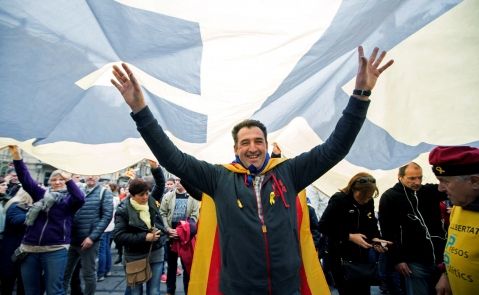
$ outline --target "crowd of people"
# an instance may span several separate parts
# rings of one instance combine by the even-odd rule
[[[180,200],[190,198],[177,177],[165,179],[164,172],[155,161],[149,161],[151,169],[151,176],[141,177],[130,175],[131,179],[124,187],[114,183],[100,183],[98,176],[71,174],[61,170],[53,171],[46,186],[42,183],[37,183],[31,176],[21,156],[18,146],[8,146],[15,167],[8,169],[6,175],[0,178],[0,227],[1,231],[0,248],[0,282],[1,294],[96,294],[96,284],[111,275],[113,263],[125,263],[149,253],[150,261],[153,277],[146,285],[145,294],[160,294],[160,282],[168,282],[169,294],[175,294],[178,254],[170,250],[166,243],[167,238],[170,244],[177,239],[176,226],[180,220],[189,220],[195,225],[198,218],[199,202],[194,200],[193,212],[187,211],[188,206]],[[143,285],[127,286],[124,294],[143,294]],[[111,250],[113,240],[118,250],[118,261],[113,262]],[[168,205],[160,212],[160,205],[164,194],[169,198]],[[185,291],[187,290],[188,274],[185,267],[184,276]],[[170,262],[167,280],[164,262]],[[147,251],[151,244],[151,252]],[[175,193],[177,198],[175,207]],[[161,280],[163,274],[165,279]]]
[[[146,105],[140,85],[127,65],[114,66],[112,82],[130,107],[139,132],[159,162],[150,161],[152,177],[131,177],[127,187],[99,183],[99,177],[74,175],[62,170],[53,171],[45,188],[31,177],[17,146],[8,146],[14,167],[0,178],[0,263],[0,283],[2,294],[70,294],[95,294],[97,282],[105,279],[111,273],[111,242],[115,242],[121,263],[126,264],[145,258],[151,272],[145,283],[128,283],[124,294],[160,294],[160,286],[166,274],[167,294],[175,294],[178,259],[182,266],[185,293],[204,294],[272,294],[276,295],[329,294],[331,285],[341,294],[370,294],[372,285],[379,285],[383,294],[473,294],[479,285],[479,263],[477,246],[479,227],[479,149],[471,147],[435,147],[428,157],[439,184],[422,184],[422,167],[412,161],[399,168],[397,184],[380,194],[374,175],[364,172],[353,175],[346,185],[331,197],[324,211],[319,217],[310,205],[303,191],[347,155],[366,117],[371,92],[378,78],[393,62],[382,63],[386,53],[375,48],[369,58],[364,57],[363,48],[358,47],[359,63],[355,89],[333,132],[325,142],[294,158],[283,158],[278,145],[268,154],[267,129],[260,121],[248,119],[233,127],[234,161],[223,165],[213,165],[180,151],[167,136]],[[166,179],[160,165],[175,177]],[[380,196],[378,211],[373,200]]]

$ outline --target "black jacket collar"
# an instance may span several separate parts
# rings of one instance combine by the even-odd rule
[[[471,203],[464,207],[462,208],[465,210],[475,211],[479,211],[479,197],[477,197],[475,201]]]

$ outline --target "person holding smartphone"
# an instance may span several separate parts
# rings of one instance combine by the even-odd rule
[[[371,283],[365,280],[359,280],[345,274],[344,261],[354,265],[365,264],[375,264],[375,255],[371,255],[371,250],[380,253],[386,252],[391,242],[381,239],[380,233],[378,227],[378,221],[375,216],[374,207],[374,197],[378,196],[379,192],[376,185],[376,179],[368,173],[362,172],[353,176],[348,183],[347,186],[332,196],[320,220],[319,227],[320,232],[326,235],[328,240],[328,246],[329,260],[336,287],[341,295],[350,294],[370,294]]]

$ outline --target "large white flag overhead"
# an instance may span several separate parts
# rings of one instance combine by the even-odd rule
[[[350,1],[221,1],[217,0],[185,1],[5,1],[0,1],[0,146],[15,143],[32,155],[54,166],[82,174],[102,174],[118,170],[152,155],[141,139],[129,114],[129,109],[118,92],[110,83],[112,63],[129,63],[139,77],[153,113],[181,149],[203,159],[217,164],[233,160],[233,143],[230,132],[233,125],[246,118],[255,118],[265,122],[269,131],[269,142],[278,141],[286,157],[294,156],[324,141],[332,130],[347,102],[357,67],[356,46],[363,45],[368,53],[376,46],[387,50],[396,63],[382,76],[373,94],[367,121],[347,158],[317,183],[326,193],[332,193],[358,171],[369,170],[386,186],[394,182],[396,167],[415,159],[426,167],[427,152],[435,145],[454,144],[479,146],[478,98],[479,40],[479,2],[472,0]]]

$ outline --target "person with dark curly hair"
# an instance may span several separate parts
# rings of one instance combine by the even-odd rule
[[[157,206],[156,201],[149,193],[149,186],[147,182],[140,178],[135,178],[130,181],[128,190],[130,195],[119,205],[115,214],[115,227],[113,233],[115,243],[120,243],[123,247],[123,254],[125,262],[129,262],[147,257],[149,254],[149,261],[152,272],[152,277],[146,284],[146,294],[151,295],[160,294],[160,279],[162,272],[164,261],[164,245],[167,237],[165,228]],[[143,294],[143,284],[136,284],[138,285],[128,286],[126,292],[132,295],[139,294]]]

